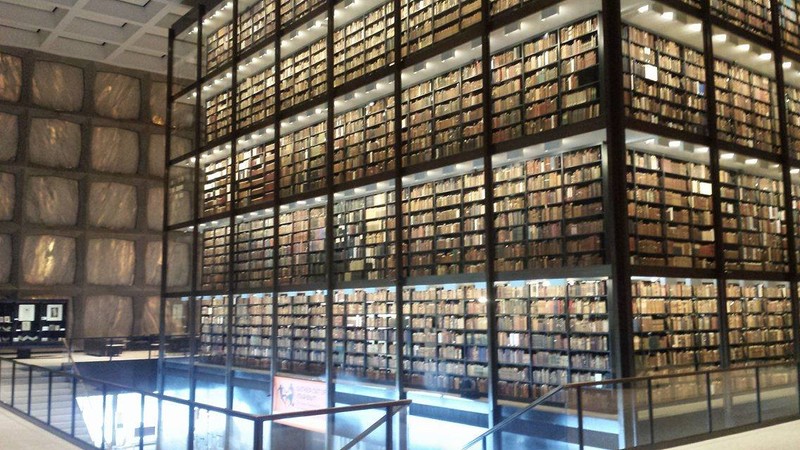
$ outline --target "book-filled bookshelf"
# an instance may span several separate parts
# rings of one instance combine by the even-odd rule
[[[710,170],[708,164],[682,160],[661,155],[629,149],[626,155],[627,162],[628,206],[631,263],[637,265],[694,268],[713,268],[715,264],[715,254],[712,203],[712,185],[710,181]],[[681,152],[673,152],[676,156]]]
[[[492,107],[493,111],[492,132],[494,142],[501,142],[593,118],[600,116],[600,75],[598,49],[598,17],[593,17],[549,32],[492,55]]]
[[[708,9],[691,0],[683,6],[652,2],[622,11],[621,42],[607,43],[601,1],[459,0],[342,1],[262,0],[238,2],[222,14],[177,33],[180,38],[203,47],[195,82],[182,82],[171,100],[192,103],[202,113],[194,131],[200,142],[191,153],[171,155],[166,189],[167,242],[189,243],[189,282],[166,287],[166,297],[193,297],[200,312],[197,362],[328,381],[329,389],[352,384],[409,395],[421,391],[483,402],[526,403],[565,383],[595,381],[626,375],[678,373],[791,359],[800,252],[788,246],[800,240],[800,181],[783,180],[782,163],[800,167],[800,89],[774,74],[782,67],[788,78],[800,65],[766,45],[779,25],[789,54],[800,50],[794,2],[783,2],[780,24],[773,24],[769,1],[714,0]],[[622,66],[608,67],[602,57],[618,44]],[[621,129],[625,141],[610,146],[609,134]],[[166,263],[173,266],[177,247],[168,245]],[[608,96],[611,79],[619,80],[618,96]],[[630,281],[631,293],[619,289],[619,280]],[[618,104],[619,118],[605,113]],[[619,329],[632,330],[620,340]]]
[[[632,118],[700,135],[706,134],[707,128],[705,80],[706,74],[702,52],[690,47],[633,26],[625,26],[623,30],[623,47],[625,78],[625,97],[626,115]]]
[[[500,272],[512,272],[539,268],[570,267],[599,265],[603,263],[603,204],[601,168],[602,160],[600,147],[593,147],[540,158],[532,159],[494,168],[494,203],[496,239],[497,243],[495,269]]]

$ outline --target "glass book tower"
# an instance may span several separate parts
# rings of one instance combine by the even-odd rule
[[[171,28],[169,59],[168,177],[165,188],[164,282],[163,311],[165,334],[185,331],[191,336],[187,358],[162,358],[162,388],[168,392],[183,377],[191,381],[187,396],[229,407],[252,391],[268,398],[273,377],[295,377],[325,383],[327,405],[406,396],[427,408],[423,415],[484,427],[560,384],[636,375],[686,372],[790,358],[797,352],[798,210],[800,195],[800,31],[795,1],[740,0],[390,0],[234,0],[203,3]],[[214,378],[226,395],[212,396]]]

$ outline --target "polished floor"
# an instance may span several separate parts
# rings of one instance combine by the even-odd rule
[[[673,450],[716,450],[720,449],[731,450],[773,450],[796,449],[800,448],[800,420],[751,431],[727,436],[702,442],[673,448]]]
[[[0,443],[0,449],[5,450],[28,450],[32,449],[41,450],[80,450],[79,448],[49,432],[20,417],[4,408],[0,408]]]

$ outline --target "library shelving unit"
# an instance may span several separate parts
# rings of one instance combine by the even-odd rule
[[[187,376],[195,379],[213,368],[224,372],[229,403],[240,373],[295,377],[325,383],[328,404],[408,397],[428,408],[458,411],[447,417],[467,423],[494,423],[520,405],[564,383],[646,374],[683,373],[791,358],[798,353],[798,271],[800,267],[800,9],[795,1],[681,0],[340,0],[204,0],[171,28],[163,270],[165,305],[186,304],[190,339]],[[694,395],[692,383],[655,387],[659,400]]]

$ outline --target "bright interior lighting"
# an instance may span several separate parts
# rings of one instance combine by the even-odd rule
[[[674,20],[675,15],[674,12],[670,11],[667,11],[661,14],[661,18],[665,20],[670,21]]]
[[[758,163],[758,159],[754,158],[750,158],[745,161],[745,164],[750,165],[754,165]]]
[[[736,156],[732,153],[724,153],[720,155],[721,159],[725,159],[727,160],[732,159]]]
[[[721,33],[713,36],[713,40],[716,42],[726,42],[728,37],[727,38],[727,34],[723,33]]]
[[[648,4],[649,5],[644,5],[639,8],[638,7],[638,12],[641,13],[645,13],[649,11],[650,9],[650,5]]]
[[[668,145],[671,148],[679,148],[681,144],[681,142],[676,140],[672,140],[674,141],[670,141]]]

